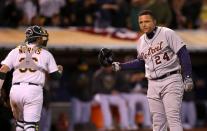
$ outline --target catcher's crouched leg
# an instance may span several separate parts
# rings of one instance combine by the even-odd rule
[[[39,122],[28,122],[24,121],[24,131],[39,131]]]

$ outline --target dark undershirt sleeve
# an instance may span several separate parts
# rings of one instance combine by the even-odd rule
[[[121,70],[144,70],[145,66],[143,65],[145,65],[144,60],[138,59],[136,59],[125,63],[121,63],[120,66],[121,66]]]
[[[178,52],[177,54],[179,58],[182,70],[182,74],[184,78],[188,77],[192,77],[192,68],[190,56],[188,51],[186,47],[187,46],[183,46]]]
[[[51,79],[55,80],[59,80],[61,78],[62,74],[57,71],[51,73],[48,75],[52,78]]]

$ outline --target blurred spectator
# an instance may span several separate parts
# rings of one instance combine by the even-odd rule
[[[68,80],[69,78],[68,71],[67,69],[65,70],[64,71],[60,80],[60,81],[55,80],[51,79],[48,79],[48,86],[50,90],[50,97],[51,101],[56,102],[68,102],[68,101],[70,98],[68,90],[68,88],[70,85],[69,81]]]
[[[96,11],[97,11],[97,7],[96,0],[83,0],[85,1],[81,1],[77,2],[76,9],[76,25],[79,26],[94,26]]]
[[[169,27],[173,29],[184,29],[182,28],[186,27],[187,20],[186,15],[185,17],[182,11],[184,4],[186,0],[169,0],[169,3],[171,8],[172,14],[172,18],[171,23]]]
[[[7,0],[0,0],[0,26],[4,25],[3,24],[4,18],[3,19],[4,10],[6,3],[5,5],[6,1]]]
[[[151,120],[151,116],[150,114],[148,102],[146,94],[147,92],[147,81],[145,78],[143,71],[131,71],[127,72],[123,71],[124,72],[118,72],[118,84],[117,89],[121,94],[122,97],[125,98],[126,101],[129,109],[129,120],[130,128],[134,130],[138,129],[137,124],[135,119],[137,111],[137,106],[138,104],[140,108],[144,118],[143,124],[142,122],[143,127],[151,128],[152,123]],[[129,61],[133,59],[133,57],[131,56],[126,56],[124,59],[124,61]]]
[[[7,106],[1,101],[0,102],[0,129],[4,129],[6,131],[12,131],[12,124],[15,124],[13,123],[12,123],[12,119],[13,117],[12,112],[9,105],[9,102],[6,104],[8,104]],[[6,93],[5,94],[5,90],[2,90],[1,95],[2,95],[1,98],[2,100],[2,97],[4,97]]]
[[[63,27],[72,26],[76,26],[76,21],[77,17],[75,13],[76,13],[76,8],[77,2],[74,0],[65,0],[65,5],[61,8],[60,13],[62,21],[62,25]]]
[[[146,8],[150,10],[153,12],[153,13],[157,21],[157,24],[162,26],[169,27],[172,17],[171,11],[168,3],[166,0],[151,0],[150,5],[149,3],[149,7]]]
[[[202,0],[202,5],[199,18],[200,22],[200,25],[201,29],[207,29],[207,0]]]
[[[197,75],[195,79],[195,92],[197,112],[197,120],[198,120],[197,122],[198,126],[204,126],[205,123],[207,123],[207,94],[206,96],[207,89],[205,75],[204,77],[200,76]],[[200,72],[199,74],[201,74]]]
[[[23,25],[30,25],[31,22],[33,17],[37,16],[38,15],[38,11],[39,7],[38,0],[16,0],[17,7],[23,12],[23,16],[20,24]]]
[[[39,13],[40,15],[45,17],[46,18],[45,25],[51,25],[51,19],[53,16],[58,14],[59,15],[61,8],[62,7],[65,5],[65,0],[39,0],[39,5],[40,9]]]
[[[56,127],[55,126],[56,130],[54,131],[68,131],[69,127],[69,122],[68,115],[66,113],[62,112],[63,113],[60,113],[57,120],[55,125]]]
[[[70,127],[71,131],[75,130],[75,127],[78,125],[88,124],[90,123],[91,111],[91,102],[93,98],[93,93],[91,81],[91,74],[88,63],[87,63],[85,59],[80,59],[77,65],[78,69],[77,73],[76,71],[75,73],[72,80],[70,81],[73,81],[73,85],[72,85],[70,90],[69,88],[71,95],[71,109],[72,107],[71,114],[72,118]]]
[[[100,28],[106,28],[112,26],[112,22],[114,15],[115,17],[118,10],[119,10],[119,6],[116,4],[116,0],[97,0],[97,3],[99,7],[99,9],[96,13],[96,16],[95,27]]]
[[[50,22],[51,25],[50,26],[56,27],[60,27],[62,25],[61,16],[58,14],[54,14],[51,18],[51,24]]]
[[[62,83],[55,80],[50,80],[49,85],[51,89],[51,100],[55,102],[60,101],[68,101],[69,97],[68,99],[68,93],[67,89],[63,86],[61,86]],[[64,74],[61,79],[65,77]]]
[[[11,110],[9,97],[12,80],[12,77],[13,71],[12,69],[7,75],[4,83],[2,88],[0,92],[1,93],[0,98],[0,129],[7,131],[11,131],[15,129],[15,125],[16,121],[15,121]]]
[[[192,29],[197,29],[201,25],[202,28],[205,28],[206,0],[193,0],[189,1],[185,0],[0,0],[0,26],[13,27],[23,26],[28,25],[41,25],[62,27],[75,26],[86,26],[95,27],[99,28],[95,31],[105,31],[104,29],[108,27],[129,28],[134,31],[138,31],[139,29],[137,21],[137,15],[140,10],[147,9],[153,10],[155,15],[159,14],[157,18],[158,18],[158,24],[166,26],[175,29],[181,29],[185,28]]]
[[[127,27],[127,23],[129,12],[129,3],[125,0],[115,0],[115,4],[117,5],[117,9],[113,12],[112,13],[112,21],[111,26],[114,27],[120,28]]]
[[[194,91],[190,91],[192,92],[184,92],[183,100],[182,105],[182,118],[183,128],[186,129],[191,129],[195,127],[196,126],[197,118],[196,109],[195,96]]]
[[[205,70],[206,66],[200,66],[194,69],[195,70],[193,76],[194,74],[195,79],[194,77],[195,81],[194,79],[195,87],[195,97],[198,102],[201,101],[207,101],[207,96],[206,94],[207,90],[207,86],[206,82],[207,78],[206,75],[207,71]]]
[[[45,18],[43,16],[37,15],[33,17],[32,16],[31,23],[29,24],[34,25],[44,26],[45,20]]]
[[[50,108],[50,100],[51,102],[50,97],[50,92],[49,87],[46,83],[45,86],[43,89],[43,106],[41,114],[41,118],[39,124],[40,122],[39,126],[40,124],[40,131],[50,131],[51,129],[52,116],[52,112]]]
[[[206,80],[203,78],[200,77],[196,79],[195,82],[196,90],[195,88],[196,92],[196,96],[197,100],[203,100],[203,101],[207,100],[206,91],[207,91],[206,84]]]
[[[149,5],[149,1],[151,0],[131,0],[130,4],[130,8],[129,11],[130,9],[129,13],[130,11],[129,18],[129,22],[128,26],[131,30],[135,31],[139,31],[138,20],[138,15],[139,11],[140,11],[147,8]]]
[[[118,107],[118,109],[120,117],[120,128],[123,129],[129,129],[128,113],[127,106],[125,101],[118,93],[115,89],[117,83],[117,78],[115,72],[113,72],[110,66],[109,67],[101,68],[94,73],[93,82],[93,87],[95,90],[96,91],[95,100],[100,104],[102,113],[103,114],[104,124],[104,128],[107,130],[113,130],[114,128],[111,111],[110,109],[110,105],[113,105]]]
[[[12,28],[18,27],[20,22],[23,17],[23,14],[21,10],[17,8],[15,1],[16,0],[9,0],[5,1],[1,14],[1,19],[2,21],[0,22],[0,26],[9,27],[14,27]]]
[[[119,84],[117,89],[121,94],[121,95],[126,101],[128,105],[129,110],[129,120],[130,128],[134,130],[137,130],[138,128],[135,118],[137,111],[137,105],[140,105],[140,108],[144,118],[143,124],[143,128],[144,127],[150,128],[152,123],[151,122],[151,117],[148,104],[147,98],[146,94],[143,93],[144,87],[143,83],[144,75],[143,73],[127,72],[119,72]]]
[[[199,19],[200,11],[201,13],[202,0],[192,0],[188,1],[186,0],[183,7],[182,11],[183,13],[186,17],[186,28],[191,29],[196,29],[200,26]]]

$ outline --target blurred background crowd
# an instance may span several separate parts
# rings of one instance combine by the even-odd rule
[[[110,26],[124,28],[122,27],[128,28],[132,30],[138,30],[137,19],[137,12],[143,9],[151,9],[154,13],[158,20],[158,23],[161,25],[167,26],[174,29],[191,29],[206,28],[207,18],[207,0],[1,0],[0,7],[0,27],[12,27],[25,26],[33,24],[45,26],[67,27],[70,26],[81,26],[106,27]]]
[[[147,85],[147,81],[144,76],[144,71],[139,70],[115,73],[109,68],[102,68],[97,61],[97,50],[90,51],[81,49],[77,50],[70,49],[65,51],[57,50],[52,48],[51,51],[54,55],[57,61],[64,66],[63,78],[59,81],[47,80],[44,90],[44,105],[42,113],[42,117],[40,123],[40,131],[60,131],[87,130],[92,131],[96,129],[103,129],[112,130],[116,128],[126,130],[138,130],[138,128],[146,128],[151,129],[151,121],[146,97]],[[152,10],[156,17],[159,25],[165,26],[177,30],[203,30],[207,29],[207,0],[0,0],[0,28],[11,28],[16,29],[20,27],[26,27],[30,25],[37,25],[60,28],[73,27],[92,27],[100,29],[105,29],[109,27],[121,28],[126,28],[135,32],[139,31],[137,20],[137,15],[140,10],[147,9]],[[205,58],[207,53],[205,51],[201,53],[191,52],[195,87],[193,92],[185,93],[182,108],[182,121],[185,129],[191,129],[197,127],[207,127],[207,78],[206,76],[207,72],[206,67],[207,63]],[[6,131],[12,131],[14,123],[10,108],[1,104],[0,107],[0,129],[6,129]],[[123,62],[136,57],[136,49],[132,50],[126,50],[115,50],[116,59]],[[11,72],[10,72],[4,85],[4,89],[3,93],[7,96],[11,82]],[[1,49],[1,60],[5,57],[9,50],[7,49]],[[195,61],[199,58],[203,60],[199,64]]]

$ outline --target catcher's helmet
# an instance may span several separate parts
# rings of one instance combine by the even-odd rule
[[[43,41],[40,46],[46,46],[47,44],[49,34],[46,32],[48,31],[43,28],[39,26],[35,25],[36,26],[31,26],[27,28],[25,32],[26,36],[26,38],[25,42],[31,43],[36,41],[38,37],[39,39],[41,36]]]

